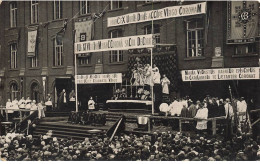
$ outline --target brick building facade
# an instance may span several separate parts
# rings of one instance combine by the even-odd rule
[[[151,21],[146,22],[113,27],[107,27],[107,18],[130,13],[159,9],[170,6],[183,5],[197,3],[188,1],[181,4],[178,2],[160,2],[124,1],[114,1],[110,3],[107,1],[57,1],[53,2],[49,1],[4,1],[0,6],[0,77],[1,81],[0,89],[1,103],[3,106],[8,98],[30,97],[38,101],[43,100],[47,93],[51,93],[55,101],[57,101],[57,96],[62,88],[66,88],[68,93],[74,86],[74,54],[73,50],[74,42],[74,24],[77,19],[91,19],[94,13],[99,13],[108,8],[103,16],[95,21],[94,26],[94,33],[93,40],[107,39],[114,35],[119,36],[128,36],[148,34],[151,30]],[[255,42],[254,54],[247,54],[235,55],[235,47],[240,45],[230,45],[226,44],[226,36],[227,2],[207,2],[207,13],[198,15],[165,19],[157,20],[153,22],[155,27],[154,32],[159,34],[159,38],[161,44],[167,44],[176,45],[178,58],[178,66],[179,70],[193,69],[201,69],[221,67],[227,68],[238,67],[259,67],[260,42]],[[93,53],[87,58],[78,58],[78,74],[109,73],[127,73],[128,61],[130,55],[129,51],[123,51],[114,58],[110,56],[110,52],[103,52]],[[206,87],[203,82],[180,82],[178,90],[172,93],[172,96],[178,95],[182,96],[199,91],[193,87],[198,85],[200,89],[215,93],[215,89],[208,89],[216,85],[220,87],[226,82],[209,82]],[[201,29],[201,34],[197,34],[205,46],[203,47],[202,54],[198,56],[189,55],[187,42],[188,28]],[[27,56],[28,31],[33,28],[37,28],[36,51],[36,57],[32,58]],[[112,85],[97,85],[95,86],[79,86],[80,91],[85,90],[94,94],[104,95],[104,89],[108,95],[105,99],[112,95]],[[57,44],[56,39],[56,35],[64,26],[67,21],[66,29],[62,40],[62,44]],[[213,65],[215,53],[215,47],[221,47],[221,59],[217,59],[217,66]],[[259,92],[259,79],[257,84],[256,80],[250,81]],[[155,54],[163,54],[160,52],[155,52]],[[84,94],[79,94],[79,96],[84,96]]]

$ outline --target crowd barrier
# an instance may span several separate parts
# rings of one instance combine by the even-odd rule
[[[6,121],[8,122],[9,121],[8,112],[9,111],[15,111],[13,112],[18,111],[19,113],[19,117],[21,122],[23,120],[22,115],[23,112],[29,112],[32,110],[22,109],[14,109],[0,108],[1,112],[2,116],[3,115],[3,111],[5,111]]]
[[[150,126],[149,124],[151,124],[151,121],[149,120],[154,119],[159,119],[174,120],[178,120],[179,122],[179,131],[182,132],[182,125],[183,123],[187,123],[187,121],[197,121],[201,120],[210,121],[212,122],[212,127],[210,127],[212,130],[212,134],[214,135],[216,134],[217,120],[226,120],[226,116],[217,117],[205,119],[190,118],[184,117],[167,116],[157,116],[153,115],[147,116],[147,115],[145,116],[149,118],[148,123],[148,127],[151,127],[151,125]],[[152,131],[150,130],[152,129],[148,128],[148,132]]]

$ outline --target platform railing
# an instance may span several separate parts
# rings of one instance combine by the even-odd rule
[[[225,120],[227,119],[226,116],[215,117],[206,119],[192,118],[184,117],[168,116],[153,116],[155,115],[151,116],[150,115],[149,119],[162,119],[175,120],[179,120],[179,131],[182,132],[182,124],[185,123],[187,122],[185,121],[211,121],[212,123],[212,128],[211,126],[212,132],[212,134],[215,135],[216,133],[216,128],[217,120]],[[147,122],[150,123],[150,121]],[[149,132],[149,129],[148,130]]]
[[[0,110],[1,110],[1,114],[3,115],[3,111],[5,111],[5,121],[8,122],[13,120],[9,120],[8,111],[14,111],[12,112],[19,111],[19,122],[17,123],[15,123],[15,127],[11,130],[13,132],[18,130],[20,132],[25,132],[23,131],[27,130],[28,126],[28,121],[29,119],[32,123],[36,117],[37,119],[38,113],[37,109],[36,111],[35,111],[31,114],[30,114],[24,118],[23,117],[23,113],[26,112],[31,112],[31,110],[25,109],[6,109],[5,107],[1,107]]]

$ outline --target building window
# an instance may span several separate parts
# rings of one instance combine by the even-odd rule
[[[15,2],[11,2],[10,5],[10,25],[11,29],[12,27],[16,27],[17,25],[17,3]]]
[[[30,66],[31,68],[35,68],[38,67],[38,52],[36,48],[35,52],[35,56],[34,57],[30,57]]]
[[[200,20],[188,21],[187,24],[187,57],[196,57],[203,56],[204,50],[204,35],[203,22],[201,18]]]
[[[249,43],[251,44],[246,44],[236,45],[235,48],[235,55],[242,55],[251,54],[255,54],[257,52],[256,47],[257,46],[256,43]]]
[[[80,14],[82,15],[86,14],[90,12],[90,9],[88,8],[90,8],[88,0],[81,0],[80,2],[79,0],[80,6]]]
[[[14,43],[10,45],[10,68],[12,69],[16,69],[17,67],[17,45],[18,44]]]
[[[16,97],[17,99],[19,94],[18,87],[18,86],[16,82],[12,82],[14,83],[11,83],[10,88],[10,98],[12,102]]]
[[[110,5],[110,10],[121,8],[122,8],[122,1],[117,1],[111,0]]]
[[[53,66],[62,66],[63,62],[61,61],[63,61],[62,57],[63,59],[63,42],[61,38],[57,39],[58,38],[55,38],[54,43],[54,51],[53,62]]]
[[[122,50],[117,50],[113,51],[110,51],[110,63],[118,62],[122,62],[123,60],[123,55]],[[115,38],[122,37],[122,31],[120,30],[113,30],[115,31],[110,31],[109,34],[109,38]]]
[[[31,23],[33,24],[34,23],[38,23],[39,15],[39,6],[38,8],[39,4],[38,6],[39,2],[38,1],[34,1],[32,0],[31,3]]]
[[[31,97],[33,101],[34,99],[37,103],[40,102],[40,94],[39,89],[40,91],[38,83],[34,82],[33,82],[31,86]]]
[[[90,58],[88,57],[81,57],[83,58],[79,58],[79,65],[86,65],[90,64]]]
[[[54,19],[61,19],[62,17],[62,1],[58,0],[54,0]]]
[[[153,33],[155,37],[156,43],[160,43],[160,25],[156,24],[155,25],[154,23],[153,28],[154,26]],[[145,35],[150,34],[152,34],[152,25],[148,25],[144,27],[144,33]]]

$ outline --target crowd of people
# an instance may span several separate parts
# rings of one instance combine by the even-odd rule
[[[23,97],[18,101],[16,97],[12,102],[9,98],[8,101],[6,103],[6,107],[7,111],[6,112],[8,113],[8,117],[11,121],[14,117],[18,117],[19,115],[18,109],[19,110],[25,110],[21,113],[23,113],[23,117],[26,117],[31,114],[35,111],[38,111],[38,118],[44,118],[45,116],[45,111],[44,113],[45,108],[43,102],[36,103],[36,100],[31,100],[30,97],[27,97],[27,99],[23,99],[25,98]]]
[[[31,135],[25,136],[21,134],[10,133],[5,136],[1,136],[0,141],[0,155],[2,160],[13,161],[47,161],[51,160],[60,161],[87,161],[100,160],[121,161],[125,160],[132,161],[202,161],[237,161],[260,160],[260,148],[259,141],[252,140],[249,135],[243,135],[235,136],[230,140],[224,140],[220,138],[199,135],[195,136],[191,136],[180,133],[174,134],[170,132],[154,133],[151,135],[142,135],[138,136],[134,134],[128,134],[122,133],[114,137],[111,142],[105,134],[100,138],[94,136],[91,138],[87,138],[83,141],[76,141],[72,139],[64,140],[52,136],[52,132],[50,131],[38,138],[35,138]]]
[[[195,127],[199,130],[203,130],[207,129],[207,123],[206,119],[216,117],[224,116],[237,123],[238,128],[241,132],[241,129],[243,125],[247,120],[247,104],[244,98],[244,97],[239,98],[237,99],[233,99],[232,101],[228,98],[224,101],[223,99],[219,99],[216,97],[210,97],[208,94],[205,99],[202,102],[198,100],[195,103],[187,96],[183,98],[179,99],[175,98],[173,102],[169,104],[165,103],[162,103],[159,108],[160,108],[160,112],[166,115],[167,115],[184,117],[202,119],[197,121],[197,126]]]

